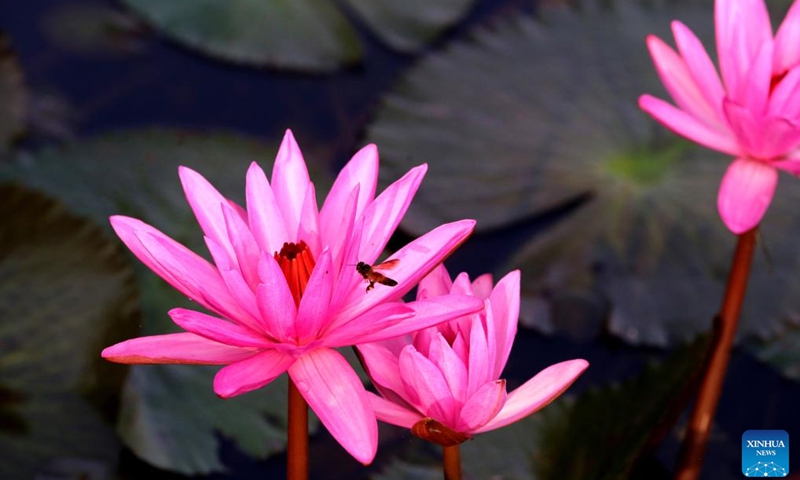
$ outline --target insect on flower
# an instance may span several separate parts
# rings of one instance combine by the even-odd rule
[[[375,283],[377,283],[388,286],[397,286],[397,281],[386,276],[376,270],[388,270],[394,268],[399,263],[399,259],[394,259],[373,266],[363,262],[359,261],[356,266],[357,272],[362,275],[363,278],[369,282],[369,284],[366,288],[366,292],[368,292],[374,288]]]

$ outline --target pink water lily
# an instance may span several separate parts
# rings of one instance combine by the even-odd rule
[[[415,434],[445,446],[455,445],[478,433],[493,430],[517,421],[546,406],[567,389],[588,366],[588,362],[580,359],[566,361],[550,366],[509,394],[506,389],[506,381],[500,378],[509,356],[517,328],[520,300],[520,271],[510,272],[493,287],[491,275],[480,276],[471,284],[468,275],[462,272],[453,282],[444,267],[440,266],[419,284],[417,300],[444,298],[451,294],[473,295],[487,303],[484,310],[398,338],[358,346],[373,382],[381,395],[369,394],[378,419],[396,425],[411,428]]]
[[[183,166],[179,172],[185,194],[204,233],[213,264],[141,221],[123,216],[112,216],[111,223],[121,239],[141,261],[175,288],[217,316],[180,308],[168,312],[174,322],[187,332],[136,338],[104,349],[102,357],[120,363],[162,363],[227,365],[215,375],[214,392],[228,398],[265,386],[285,371],[328,430],[350,454],[363,463],[371,463],[377,449],[377,421],[361,381],[336,347],[383,340],[482,309],[484,303],[468,296],[431,298],[409,303],[398,301],[472,232],[474,221],[466,220],[444,225],[408,244],[391,257],[400,261],[390,275],[399,283],[394,287],[379,285],[367,293],[361,276],[354,267],[357,261],[375,262],[406,211],[426,171],[425,165],[414,168],[375,198],[379,157],[374,144],[361,149],[342,170],[320,210],[301,151],[288,130],[278,151],[270,183],[259,165],[251,164],[246,177],[246,210],[223,196],[199,174]]]
[[[734,233],[742,233],[758,225],[771,201],[778,182],[778,169],[796,176],[800,174],[800,40],[800,3],[795,1],[774,37],[768,13],[763,0],[717,0],[715,8],[716,38],[721,79],[700,41],[683,23],[674,20],[672,27],[678,52],[653,35],[647,38],[648,47],[662,81],[677,107],[650,95],[641,95],[639,105],[657,120],[677,133],[699,144],[736,157],[724,176],[718,196],[718,209],[725,224]]]

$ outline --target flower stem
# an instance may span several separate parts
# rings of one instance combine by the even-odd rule
[[[288,391],[287,464],[287,480],[307,480],[309,475],[308,434],[308,405],[290,377]]]
[[[459,444],[454,446],[443,446],[443,462],[444,480],[461,480],[462,478],[460,456],[460,448]]]
[[[680,451],[675,476],[675,480],[696,480],[699,476],[712,422],[721,393],[740,314],[744,299],[756,240],[757,226],[739,236],[728,280],[721,310],[715,321],[716,333],[697,398]]]

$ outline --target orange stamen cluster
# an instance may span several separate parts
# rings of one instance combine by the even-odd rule
[[[286,279],[296,305],[299,305],[301,299],[304,291],[315,265],[315,261],[311,252],[306,243],[301,240],[298,244],[285,242],[280,251],[274,254],[274,258],[278,263]]]

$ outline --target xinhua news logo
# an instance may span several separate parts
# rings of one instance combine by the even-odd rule
[[[747,477],[786,477],[789,472],[789,434],[783,430],[747,430],[742,436],[742,473]]]

